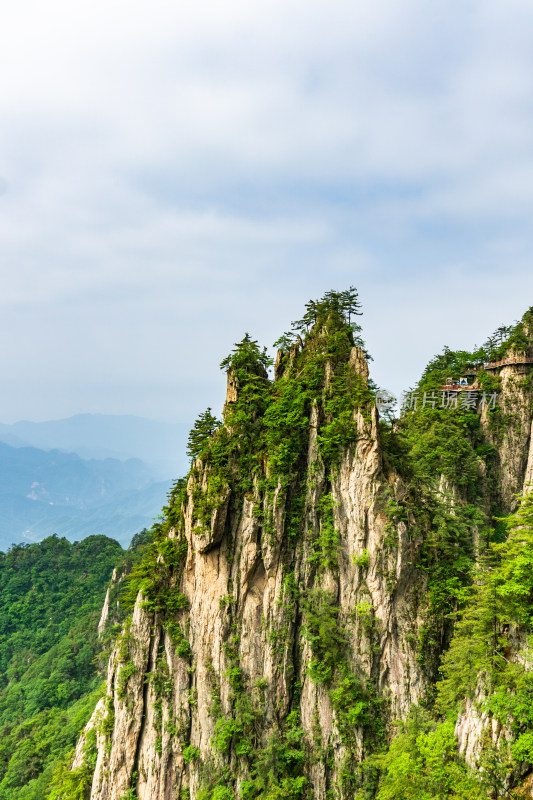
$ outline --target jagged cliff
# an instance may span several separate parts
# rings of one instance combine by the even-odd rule
[[[458,589],[471,581],[471,570],[490,537],[492,517],[515,509],[515,495],[532,476],[532,392],[529,366],[505,366],[496,376],[481,372],[479,380],[500,392],[500,408],[478,411],[411,413],[391,428],[379,422],[363,346],[346,306],[346,294],[331,293],[308,308],[306,336],[284,337],[270,382],[267,355],[247,336],[226,360],[228,388],[223,425],[210,427],[186,480],[177,483],[152,546],[130,584],[138,595],[133,613],[117,642],[108,666],[107,692],[86,731],[96,731],[97,756],[90,792],[91,800],[198,798],[205,800],[237,798],[372,797],[377,790],[377,761],[371,759],[391,741],[393,719],[406,718],[413,704],[432,706],[442,652],[448,647],[453,627],[448,614],[458,608]],[[474,766],[490,715],[483,719],[468,705],[457,723],[459,746]],[[436,442],[446,434],[452,448],[460,440],[461,470],[437,452]],[[79,745],[73,769],[82,768],[86,735]],[[426,374],[427,389],[439,387],[440,372]]]

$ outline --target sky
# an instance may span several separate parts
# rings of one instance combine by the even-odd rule
[[[355,284],[363,307],[362,331],[373,358],[371,373],[378,384],[397,394],[413,384],[429,359],[446,345],[466,349],[482,342],[496,327],[516,321],[533,302],[533,6],[529,0],[372,0],[242,0],[179,2],[23,0],[5,9],[0,34],[0,422],[55,419],[82,412],[133,414],[168,421],[191,421],[208,406],[221,410],[226,380],[217,366],[246,331],[268,347],[303,313],[305,301]]]

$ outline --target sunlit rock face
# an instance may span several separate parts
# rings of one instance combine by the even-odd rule
[[[238,798],[247,796],[271,753],[273,765],[290,737],[294,761],[286,771],[293,785],[312,787],[313,798],[353,798],[365,757],[393,734],[392,720],[406,717],[412,705],[428,701],[438,673],[440,655],[449,642],[450,623],[444,618],[429,631],[427,549],[432,522],[425,496],[413,499],[413,487],[388,453],[368,384],[368,366],[363,352],[342,328],[332,332],[325,326],[303,344],[300,340],[278,355],[268,402],[262,400],[268,381],[265,369],[230,369],[223,424],[194,463],[185,486],[172,498],[150,573],[144,577],[132,617],[118,641],[109,661],[106,699],[98,706],[90,726],[96,727],[98,752],[90,800],[123,800],[133,789],[140,800],[216,797],[212,787],[225,786]],[[519,369],[502,369],[501,408],[513,416],[513,423],[499,432],[485,411],[480,419],[485,439],[497,452],[498,497],[504,511],[513,508],[516,494],[533,475],[531,392]],[[496,745],[508,734],[470,704],[464,708],[456,727],[460,750],[474,765],[487,728]],[[452,516],[463,502],[462,489],[438,473],[430,489]],[[292,462],[287,447],[293,430],[300,446]],[[474,556],[479,546],[477,526],[472,524],[471,545]],[[290,419],[286,438],[276,433]],[[276,417],[278,407],[285,409],[283,419]],[[481,479],[487,467],[479,460]],[[80,764],[83,736],[76,757]],[[304,397],[297,413],[299,391]],[[267,434],[257,421],[265,420]]]

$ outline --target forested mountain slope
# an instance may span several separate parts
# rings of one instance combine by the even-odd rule
[[[138,602],[118,638],[109,662],[106,696],[98,704],[69,768],[57,777],[52,798],[179,800],[390,799],[532,797],[533,743],[529,640],[533,609],[532,559],[533,515],[528,483],[533,480],[532,419],[533,309],[516,325],[502,330],[475,353],[445,351],[429,364],[397,422],[380,421],[359,327],[353,323],[360,310],[354,289],[307,304],[305,316],[280,338],[273,382],[268,377],[269,356],[247,334],[222,364],[229,377],[222,425],[208,412],[200,416],[190,439],[191,469],[187,479],[177,482],[151,545],[131,575],[129,592]]]
[[[103,602],[113,570],[124,557],[119,543],[104,536],[93,536],[73,545],[65,539],[50,537],[38,544],[16,546],[0,557],[0,796],[4,800],[42,800],[46,796],[54,769],[74,744],[81,728],[87,721],[102,690],[102,676],[97,674],[96,654],[103,649],[96,632]]]

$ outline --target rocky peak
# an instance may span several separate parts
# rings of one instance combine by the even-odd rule
[[[518,403],[520,412],[504,430],[499,415],[470,416],[462,423],[433,409],[425,414],[407,416],[393,429],[381,426],[371,390],[365,350],[350,321],[355,300],[337,292],[313,304],[277,352],[274,381],[268,379],[269,356],[247,335],[222,364],[228,376],[224,423],[206,443],[180,490],[174,493],[152,547],[132,580],[138,591],[137,604],[110,658],[106,699],[98,711],[98,753],[90,800],[119,800],[132,792],[141,800],[234,800],[280,797],[348,800],[377,791],[372,772],[365,766],[393,735],[395,718],[406,718],[414,704],[431,705],[442,653],[449,645],[458,592],[469,580],[493,498],[488,478],[493,450],[499,452],[503,497],[520,488],[526,469],[532,413],[525,384],[514,397],[514,382],[502,376],[506,403]],[[460,448],[461,469],[444,474],[442,458],[434,469],[435,453],[447,454],[443,441]],[[457,728],[474,753],[473,728],[483,732],[485,723],[472,715]]]

